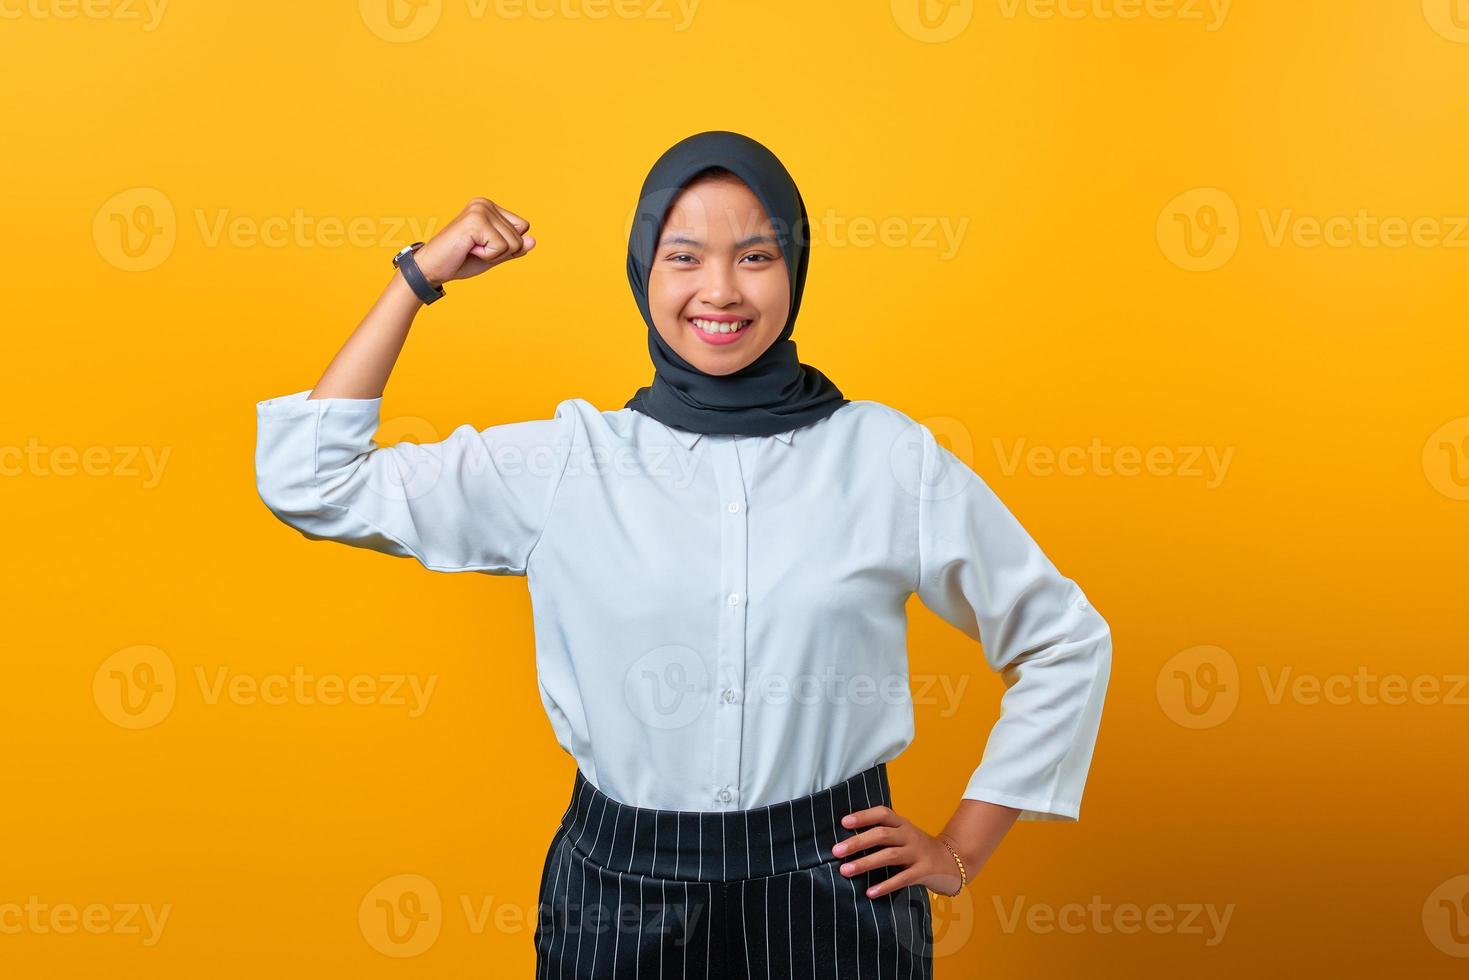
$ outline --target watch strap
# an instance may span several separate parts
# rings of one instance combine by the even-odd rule
[[[444,287],[432,285],[417,264],[413,252],[423,243],[416,243],[395,256],[394,263],[418,298],[426,305],[431,304],[445,295]]]

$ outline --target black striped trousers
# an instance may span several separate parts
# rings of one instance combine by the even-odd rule
[[[595,788],[578,768],[570,804],[552,838],[543,869],[535,934],[537,978],[713,979],[718,978],[868,978],[872,980],[932,980],[932,926],[928,890],[916,884],[870,899],[865,890],[900,870],[888,865],[848,877],[838,871],[844,860],[829,853],[834,843],[869,828],[847,829],[839,823],[845,814],[892,801],[884,763],[816,793],[763,808],[728,812],[664,810],[623,805]]]

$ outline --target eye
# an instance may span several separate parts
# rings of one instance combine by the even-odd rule
[[[667,260],[679,264],[688,264],[677,262],[681,259],[688,259],[691,261],[695,261],[694,257],[687,253],[677,253],[666,257]]]
[[[753,259],[761,259],[767,262],[774,261],[771,257],[763,253],[753,253],[744,257],[752,260]],[[763,263],[755,263],[759,265]]]

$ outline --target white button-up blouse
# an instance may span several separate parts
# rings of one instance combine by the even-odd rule
[[[981,478],[919,423],[879,401],[853,400],[815,423],[769,437],[702,434],[671,427],[630,408],[604,412],[579,397],[560,401],[551,418],[457,429],[437,444],[376,445],[381,399],[309,398],[310,389],[257,403],[256,487],[268,509],[303,535],[415,559],[430,570],[525,576],[531,596],[539,693],[557,740],[596,787],[634,806],[712,811],[756,808],[814,793],[904,751],[915,735],[906,643],[906,602],[911,595],[974,640],[1005,685],[999,715],[963,796],[1022,809],[1021,819],[1076,820],[1098,730],[1111,662],[1110,628],[1073,581],[1062,575]]]

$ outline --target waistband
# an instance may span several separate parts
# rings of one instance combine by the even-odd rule
[[[690,811],[635,807],[613,799],[594,786],[578,767],[571,802],[560,823],[574,850],[593,863],[613,871],[684,881],[730,881],[785,873],[840,861],[829,853],[834,844],[869,828],[848,829],[839,824],[844,815],[877,805],[893,806],[885,762],[878,764],[816,793],[760,808],[731,811]]]

